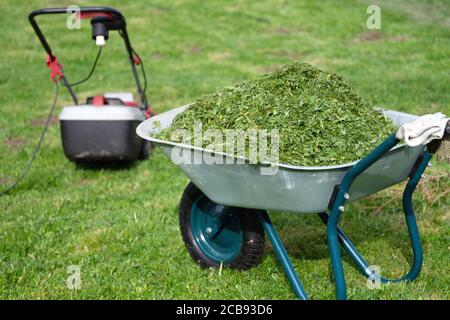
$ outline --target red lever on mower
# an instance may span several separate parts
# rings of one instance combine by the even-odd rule
[[[55,57],[52,58],[50,55],[47,55],[46,62],[47,65],[50,69],[50,76],[53,82],[55,82],[55,83],[61,80],[61,79],[64,75],[62,69],[62,65],[60,65],[57,58]]]
[[[113,16],[111,13],[105,12],[80,12],[80,19],[88,19],[96,17],[105,17],[110,19],[113,20]]]

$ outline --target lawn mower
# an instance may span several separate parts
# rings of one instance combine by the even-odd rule
[[[201,159],[212,156],[212,152],[200,147],[159,139],[158,134],[163,130],[170,127],[174,118],[189,106],[183,106],[146,120],[136,128],[138,135],[159,147],[181,170],[191,181],[184,190],[179,206],[179,220],[182,237],[191,256],[200,267],[227,267],[244,270],[256,266],[262,258],[265,234],[267,235],[293,289],[298,299],[307,299],[308,296],[270,219],[267,210],[274,210],[317,215],[327,227],[327,234],[337,299],[347,299],[347,293],[342,260],[339,245],[345,250],[361,272],[369,279],[380,279],[380,283],[387,283],[413,280],[418,276],[422,266],[423,254],[412,202],[412,195],[433,154],[450,140],[450,120],[445,124],[443,138],[411,147],[402,143],[395,132],[370,153],[359,161],[333,166],[307,167],[279,164],[275,175],[260,175],[261,167],[271,168],[269,163],[252,164],[248,162],[240,163],[225,153],[213,152],[218,163],[205,163],[188,159]],[[391,186],[408,179],[403,195],[403,207],[413,254],[412,268],[400,279],[388,279],[376,273],[361,255],[338,224],[347,204]],[[384,110],[384,114],[398,127],[414,123],[419,117],[406,113]],[[179,161],[178,156],[181,152],[187,161]]]
[[[131,45],[127,32],[125,18],[118,10],[108,7],[79,7],[75,13],[75,19],[89,19],[92,27],[92,38],[99,48],[95,61],[89,74],[85,79],[73,83],[69,82],[61,64],[49,45],[35,18],[40,15],[65,14],[70,13],[71,8],[46,8],[33,11],[29,16],[29,20],[42,45],[47,53],[47,65],[50,69],[51,78],[55,83],[60,82],[66,87],[73,101],[73,105],[64,107],[59,116],[62,141],[64,152],[68,159],[77,163],[86,162],[108,162],[129,161],[148,158],[150,144],[136,135],[134,131],[140,122],[151,116],[151,109],[148,103],[146,95],[147,82],[142,60]],[[88,97],[84,103],[80,103],[72,87],[88,81],[94,71],[103,47],[108,39],[110,31],[117,31],[122,38],[128,55],[139,98],[139,103],[134,100],[132,93],[106,93],[98,96]],[[144,84],[142,87],[136,66],[141,67]]]

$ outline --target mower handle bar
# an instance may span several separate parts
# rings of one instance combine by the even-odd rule
[[[110,30],[119,30],[127,51],[131,65],[132,72],[134,77],[143,108],[147,109],[147,99],[141,85],[136,71],[134,55],[137,55],[132,48],[126,29],[126,23],[125,18],[120,11],[110,7],[100,6],[96,7],[79,7],[80,19],[102,17],[109,17],[114,25]],[[57,8],[45,8],[32,11],[29,15],[29,21],[38,37],[42,45],[52,61],[56,58],[52,51],[35,18],[40,15],[61,14],[67,14],[69,7],[59,7]],[[79,104],[75,94],[65,78],[64,76],[62,80],[65,83],[75,103],[75,104]]]
[[[121,12],[113,8],[109,7],[79,7],[80,14],[101,14],[103,13],[110,16],[112,20],[116,22],[123,34],[125,45],[129,55],[132,55],[132,50],[126,30],[126,26],[125,19]],[[39,9],[35,10],[29,14],[29,21],[38,37],[42,45],[51,58],[54,59],[52,51],[35,18],[40,15],[61,14],[67,14],[69,7],[60,7],[56,8],[47,8]]]

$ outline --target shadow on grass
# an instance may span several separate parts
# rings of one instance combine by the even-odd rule
[[[389,248],[384,254],[388,255],[394,250],[399,250],[401,254],[407,261],[411,265],[413,261],[413,255],[403,211],[401,204],[401,199],[398,199],[398,204],[396,200],[390,208],[385,209],[390,212],[380,216],[372,216],[363,209],[358,213],[354,212],[353,216],[342,217],[345,222],[344,227],[341,227],[358,250],[359,244],[376,242],[381,239],[387,243]],[[326,233],[326,224],[323,223],[317,214],[300,215],[293,217],[292,214],[282,214],[274,214],[274,224],[281,238],[290,257],[302,260],[317,260],[330,259],[328,244]],[[355,270],[360,273],[357,266],[346,252],[340,244],[342,259]],[[380,257],[380,251],[376,252],[364,253],[359,251],[366,260],[369,265],[375,265],[381,261],[372,261],[368,255]],[[386,270],[385,276],[392,277],[403,276],[395,272],[395,276],[392,274],[392,270]],[[265,256],[269,254],[276,258],[274,251],[272,250],[265,252]],[[388,201],[390,197],[383,197],[383,201]],[[331,266],[331,262],[329,262],[330,266],[330,278],[332,277]],[[356,205],[352,211],[356,211],[359,209]],[[409,270],[409,267],[402,272],[405,273]],[[391,207],[396,205],[397,203],[399,207]],[[282,225],[287,222],[288,220],[288,225]],[[279,267],[282,270],[281,264]]]
[[[119,161],[115,162],[77,162],[76,165],[76,170],[80,170],[95,171],[99,170],[118,171],[125,171],[134,168],[137,164],[138,161]]]

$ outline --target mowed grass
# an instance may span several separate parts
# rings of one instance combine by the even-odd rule
[[[447,0],[335,1],[117,1],[107,2],[125,14],[132,43],[145,62],[149,80],[149,97],[157,113],[191,102],[199,96],[268,71],[285,62],[298,59],[341,74],[365,97],[377,105],[418,115],[440,111],[450,115],[450,5]],[[262,264],[248,271],[199,269],[185,250],[178,228],[178,202],[188,179],[157,149],[149,160],[128,166],[99,169],[77,167],[65,158],[62,151],[58,124],[56,120],[50,127],[41,151],[25,181],[0,201],[0,299],[291,299],[295,298],[271,247],[267,244]],[[2,54],[0,60],[0,187],[4,188],[15,179],[31,154],[50,106],[53,90],[45,63],[45,54],[27,20],[27,14],[36,8],[69,5],[97,5],[87,1],[28,1],[1,2],[0,7],[6,14],[0,21]],[[424,263],[421,275],[413,283],[384,285],[380,290],[368,290],[364,278],[346,256],[344,262],[350,299],[450,299],[450,191],[449,166],[433,161],[434,167],[428,170],[415,195],[414,202],[424,248]],[[412,258],[401,206],[402,184],[348,206],[341,224],[367,259],[389,276],[398,276],[407,271]],[[333,299],[334,295],[325,229],[316,216],[273,212],[272,216],[302,281],[312,299]],[[65,16],[40,19],[55,53],[63,64],[69,80],[76,81],[86,75],[96,54],[88,20],[83,22],[81,31],[65,29]],[[112,32],[91,82],[77,88],[81,97],[112,91],[134,90],[126,54],[118,35]],[[367,5],[377,3],[382,7],[382,30],[367,31]],[[66,285],[69,265],[80,265],[83,284],[81,290],[69,290]],[[62,89],[57,111],[71,100]]]

